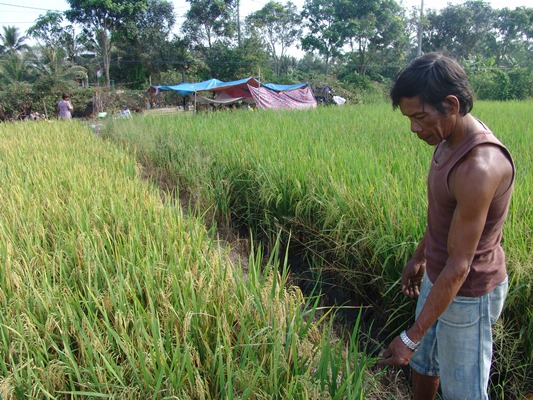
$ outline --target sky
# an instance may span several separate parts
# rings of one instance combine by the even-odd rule
[[[39,16],[44,14],[49,10],[64,11],[69,8],[68,4],[66,0],[0,0],[0,26],[17,26],[23,34],[32,25]],[[521,6],[533,7],[533,0],[490,0],[489,2],[493,8],[502,8],[506,7],[513,8]],[[260,9],[269,1],[267,0],[241,0],[240,8],[242,17]],[[184,16],[189,7],[188,3],[184,0],[172,0],[177,18],[178,25],[183,22]],[[424,0],[424,9],[438,9],[448,4],[460,4],[464,0]],[[397,0],[406,7],[420,7],[422,0]],[[300,11],[305,0],[293,0]],[[284,3],[284,0],[277,0]]]
[[[21,34],[25,34],[26,30],[31,27],[39,16],[44,15],[48,10],[59,11],[64,11],[69,8],[68,4],[66,0],[0,0],[0,27],[7,26],[14,26],[18,27]],[[420,7],[422,1],[424,1],[424,10],[433,9],[439,9],[448,4],[459,4],[465,2],[463,0],[396,0],[406,8],[416,7]],[[522,6],[533,7],[533,0],[488,0],[494,10],[495,9],[507,7],[514,8]],[[262,8],[269,0],[240,0],[240,13],[242,18],[249,14]],[[184,0],[170,0],[174,4],[174,8],[177,18],[177,28],[176,34],[179,30],[179,27],[184,20],[185,15],[190,5]],[[305,1],[306,0],[292,0],[300,11]],[[296,57],[301,56],[297,50],[294,54]],[[276,0],[280,2],[285,3],[285,0]],[[2,28],[0,33],[4,33]]]

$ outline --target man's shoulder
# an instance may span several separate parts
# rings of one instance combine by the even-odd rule
[[[476,187],[485,186],[490,192],[490,186],[497,190],[502,186],[506,187],[511,183],[513,175],[513,165],[502,147],[494,143],[489,143],[480,144],[472,148],[454,168],[451,178],[450,187],[458,185],[472,188]]]
[[[472,167],[480,167],[492,169],[498,169],[507,167],[511,168],[512,166],[511,161],[508,156],[508,153],[501,143],[488,142],[484,142],[478,144],[468,151],[463,159],[458,164],[459,166]]]

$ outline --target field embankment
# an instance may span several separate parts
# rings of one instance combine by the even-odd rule
[[[267,244],[278,238],[288,251],[302,282],[320,283],[325,296],[343,295],[340,305],[364,306],[363,325],[370,330],[376,348],[388,337],[412,322],[413,303],[401,297],[398,283],[401,271],[422,234],[425,226],[426,193],[425,182],[432,149],[420,141],[410,132],[407,120],[386,104],[354,107],[328,108],[296,112],[232,112],[170,117],[145,117],[111,123],[106,135],[135,149],[139,159],[173,177],[178,190],[192,196],[201,210],[209,210],[216,220],[231,224]],[[477,102],[473,114],[486,122],[511,151],[517,164],[516,188],[504,234],[504,246],[507,253],[511,287],[503,317],[495,330],[495,359],[491,389],[494,397],[517,398],[533,389],[530,374],[533,357],[533,315],[531,290],[533,206],[531,197],[533,178],[531,151],[533,128],[530,102],[485,103]],[[350,321],[355,317],[343,314]]]
[[[286,285],[288,272],[277,264],[276,244],[266,263],[259,248],[250,255],[248,276],[244,277],[240,267],[229,262],[227,251],[215,244],[214,232],[205,230],[204,220],[184,216],[177,200],[162,202],[157,187],[141,179],[140,167],[130,155],[111,143],[100,140],[80,123],[42,122],[0,125],[0,343],[0,397],[4,399],[85,398],[142,399],[152,398],[207,399],[301,399],[390,398],[367,372],[374,362],[358,349],[357,334],[343,340],[334,335],[327,318],[320,319],[316,300],[306,300],[298,288]],[[180,153],[162,143],[155,148],[174,158]],[[209,156],[207,152],[190,167],[195,169]],[[152,131],[143,131],[148,138]]]

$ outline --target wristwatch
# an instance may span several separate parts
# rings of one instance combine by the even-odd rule
[[[414,351],[416,351],[419,346],[420,342],[415,343],[408,337],[406,332],[405,330],[400,333],[400,338],[405,345],[410,349]]]

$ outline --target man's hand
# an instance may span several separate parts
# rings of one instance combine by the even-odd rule
[[[396,336],[386,349],[381,352],[381,359],[377,363],[378,366],[383,366],[387,365],[392,366],[403,366],[407,365],[414,352],[414,351],[407,347],[403,342],[399,336]]]
[[[419,296],[420,292],[420,286],[422,282],[425,271],[425,260],[419,260],[411,259],[407,264],[402,274],[402,292],[407,296],[411,298],[415,298]]]

